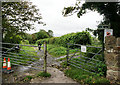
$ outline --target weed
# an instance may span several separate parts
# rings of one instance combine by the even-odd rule
[[[51,74],[49,73],[41,72],[37,74],[37,77],[51,77]]]
[[[64,68],[68,67],[67,66],[67,62],[63,62],[62,64],[61,62],[61,67]]]
[[[34,77],[30,76],[26,76],[25,78],[24,76],[24,81],[29,81]]]

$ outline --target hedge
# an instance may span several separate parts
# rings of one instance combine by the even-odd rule
[[[91,44],[91,34],[90,36],[89,32],[83,31],[82,32],[72,33],[67,34],[60,37],[56,37],[41,39],[36,41],[37,44],[39,42],[44,43],[42,42],[47,41],[48,44],[55,44],[60,45],[64,47],[67,47],[67,43],[78,44],[86,45],[87,44]],[[70,46],[73,47],[75,46]]]

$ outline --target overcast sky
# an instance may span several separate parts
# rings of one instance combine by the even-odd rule
[[[74,5],[76,0],[29,0],[40,9],[40,13],[42,14],[43,20],[46,24],[46,26],[44,26],[36,24],[35,27],[36,31],[34,30],[27,32],[29,33],[33,33],[37,32],[41,29],[47,30],[45,31],[52,30],[54,32],[54,36],[60,36],[68,33],[75,32],[80,32],[84,30],[89,27],[90,28],[96,29],[98,24],[97,21],[101,21],[103,18],[104,17],[99,14],[100,13],[90,11],[79,18],[78,18],[75,13],[74,15],[68,17],[64,17],[62,14],[62,11],[64,7],[68,7],[69,6]]]

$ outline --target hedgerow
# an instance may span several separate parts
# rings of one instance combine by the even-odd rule
[[[48,44],[53,44],[60,45],[64,47],[67,47],[67,43],[78,44],[86,45],[87,44],[91,44],[91,36],[89,32],[83,31],[84,32],[71,33],[64,35],[60,37],[56,37],[48,38],[37,40],[36,44],[37,43],[39,42],[44,43],[42,42],[47,41]],[[72,48],[75,46],[71,46]]]

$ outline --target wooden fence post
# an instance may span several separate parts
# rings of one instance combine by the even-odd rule
[[[45,40],[44,45],[44,72],[47,73],[47,44]]]

